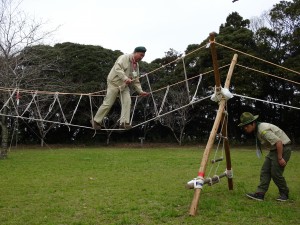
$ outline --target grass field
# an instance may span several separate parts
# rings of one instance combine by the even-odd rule
[[[298,176],[300,169],[300,151],[294,151],[285,172],[285,176],[290,188],[290,200],[284,203],[275,201],[278,193],[273,181],[263,203],[245,198],[245,193],[255,191],[259,178],[259,172],[263,159],[258,159],[253,149],[232,148],[231,153],[234,176],[234,190],[228,190],[226,177],[222,179],[220,183],[210,186],[204,186],[200,198],[197,216],[192,217],[188,214],[194,191],[185,189],[185,183],[195,177],[198,171],[204,148],[179,148],[175,147],[153,148],[77,148],[11,150],[8,160],[0,160],[0,225],[80,225],[121,224],[173,224],[192,224],[256,224],[300,224],[300,180]],[[225,161],[219,165],[218,175],[225,171]],[[206,171],[210,172],[210,165]]]

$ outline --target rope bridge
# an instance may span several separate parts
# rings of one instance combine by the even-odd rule
[[[88,121],[92,118],[95,106],[96,98],[104,98],[105,94],[105,90],[92,93],[73,93],[55,92],[32,90],[26,90],[18,88],[9,88],[1,87],[0,92],[6,92],[9,97],[0,110],[0,115],[10,117],[31,121],[36,121],[44,123],[51,123],[71,127],[75,127],[87,129],[93,129],[90,124],[86,125],[82,124],[75,124],[74,121],[78,115],[78,110],[83,102],[88,102],[90,114],[86,116]],[[151,105],[154,110],[154,116],[132,126],[137,127],[182,109],[198,103],[211,97],[211,95],[203,96],[199,96],[198,92],[203,76],[211,74],[214,70],[193,76],[187,74],[185,63],[185,58],[209,46],[206,44],[192,51],[187,54],[159,67],[148,73],[141,75],[140,79],[146,78],[146,82],[150,91],[150,97]],[[184,78],[182,81],[153,90],[149,77],[155,75],[155,73],[174,63],[182,62],[184,73]],[[185,86],[187,100],[185,104],[169,111],[165,106],[171,89],[180,86]],[[275,64],[224,45],[214,41],[215,44],[220,46],[256,59],[269,64],[299,75],[300,73],[296,71]],[[295,81],[277,76],[252,68],[237,64],[240,67],[263,75],[270,76],[299,85],[300,83]],[[278,105],[295,109],[300,109],[296,107],[241,95],[235,92],[234,96],[238,97],[251,99],[255,101],[261,101],[270,104]],[[132,123],[138,104],[142,104],[138,96],[131,96],[134,103],[131,112],[131,123]],[[71,113],[65,113],[63,102],[73,102],[74,106]],[[197,83],[194,93],[191,93],[189,83]],[[121,130],[112,128],[116,125],[102,129],[108,131]],[[40,101],[41,98],[47,99],[41,108]],[[229,64],[218,68],[221,70],[229,67]],[[76,104],[74,105],[75,98],[77,97]],[[7,108],[10,110],[3,110]]]

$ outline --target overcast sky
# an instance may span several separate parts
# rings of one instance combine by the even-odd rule
[[[273,5],[280,2],[280,0],[239,0],[233,4],[231,0],[117,0],[23,0],[22,9],[31,16],[47,22],[47,29],[51,30],[56,27],[60,26],[58,30],[54,34],[53,43],[71,42],[75,43],[84,44],[99,45],[105,48],[115,50],[119,50],[125,53],[131,53],[136,46],[144,45],[147,49],[144,60],[150,62],[155,59],[165,57],[165,52],[172,48],[183,54],[189,44],[199,44],[213,31],[219,32],[219,26],[226,22],[226,17],[231,13],[236,11],[245,19],[250,19],[259,16],[265,11],[271,9]]]

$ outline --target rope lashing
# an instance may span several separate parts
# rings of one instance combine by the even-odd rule
[[[222,88],[221,86],[220,90],[216,90],[219,88],[215,87],[215,91],[211,98],[211,100],[215,102],[219,102],[223,99],[227,100],[233,97],[233,94],[226,88]]]
[[[226,172],[225,172],[220,175],[214,175],[213,177],[205,178],[206,179],[200,178],[195,178],[187,183],[185,187],[188,189],[195,189],[200,188],[202,189],[204,184],[208,184],[208,186],[212,186],[212,185],[220,182],[221,178],[225,177],[227,176]]]
[[[232,167],[230,170],[226,169],[225,173],[228,178],[231,179],[233,178],[233,172]]]
[[[204,184],[204,180],[205,182],[204,178],[200,177],[196,177],[198,178],[195,178],[187,183],[186,186],[187,189],[202,189],[202,188]]]

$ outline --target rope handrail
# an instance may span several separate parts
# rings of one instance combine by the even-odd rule
[[[274,77],[280,79],[293,83],[300,85],[300,82],[298,82],[288,79],[274,75],[263,71],[248,67],[238,64],[235,65],[246,69],[247,69],[260,73],[264,74],[265,75]]]
[[[300,110],[300,108],[298,107],[291,106],[279,103],[276,103],[271,101],[260,99],[247,96],[243,95],[235,94],[232,95],[239,97],[253,100],[258,101],[264,102],[270,104],[276,105],[284,107],[291,108],[295,109]]]
[[[285,69],[286,70],[297,74],[300,75],[300,72],[287,68],[271,62],[260,58],[244,52],[233,48],[217,42],[215,40],[214,43],[225,48],[232,50],[237,52],[248,56],[264,62],[270,64],[274,66],[276,66],[282,69]]]

